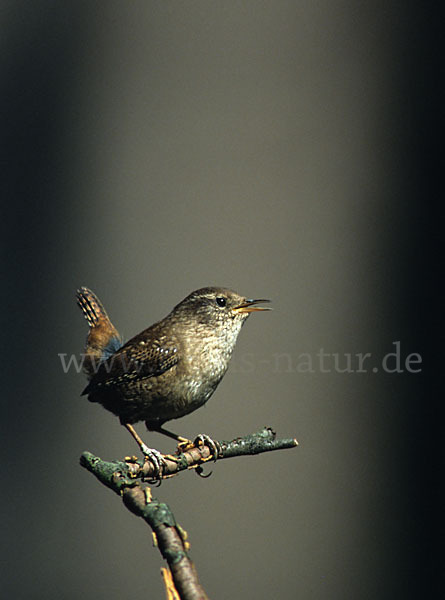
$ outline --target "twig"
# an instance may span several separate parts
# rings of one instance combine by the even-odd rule
[[[136,515],[142,517],[152,529],[162,556],[168,563],[173,583],[173,587],[168,573],[163,572],[168,597],[174,599],[174,588],[181,600],[209,600],[199,582],[195,568],[187,553],[189,547],[184,530],[176,522],[174,516],[168,505],[153,498],[147,481],[153,477],[154,469],[150,462],[143,462],[133,458],[128,458],[124,461],[106,462],[88,452],[84,452],[80,459],[80,464],[95,475],[102,483],[121,496],[126,507]],[[275,450],[295,447],[299,443],[294,439],[277,440],[274,431],[270,428],[265,428],[259,432],[232,440],[219,442],[221,450],[217,460],[245,455],[252,455]],[[165,456],[166,466],[162,478],[168,478],[184,470],[196,468],[213,458],[210,449],[206,445],[187,450],[176,457]]]
[[[276,439],[276,434],[270,427],[266,427],[256,433],[237,438],[231,441],[220,441],[221,452],[216,460],[240,456],[253,455],[276,450],[293,448],[299,444],[295,438],[285,439]],[[134,457],[122,461],[106,462],[88,452],[84,452],[80,460],[81,464],[96,476],[103,483],[113,488],[109,483],[110,476],[119,470],[123,475],[132,479],[140,477],[149,480],[155,475],[155,468],[151,462],[138,460]],[[188,450],[175,457],[164,455],[165,467],[162,478],[165,479],[188,469],[194,469],[214,458],[209,446],[201,445]]]

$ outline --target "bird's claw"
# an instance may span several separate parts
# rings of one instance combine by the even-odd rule
[[[190,440],[189,439],[180,437],[176,452],[178,455],[188,451],[194,448],[195,448],[195,444]]]
[[[151,462],[154,468],[153,474],[151,478],[152,480],[160,483],[164,474],[167,465],[165,460],[162,454],[156,449],[150,448],[144,444],[141,448],[144,455],[145,460]]]
[[[210,450],[215,463],[222,453],[222,449],[221,445],[218,441],[214,440],[209,436],[205,434],[199,434],[196,438],[194,442],[194,446],[199,448],[199,446],[207,446]]]
[[[201,465],[198,465],[195,470],[196,474],[202,478],[207,478],[211,476],[212,475],[212,471],[206,474],[204,474],[204,471]]]

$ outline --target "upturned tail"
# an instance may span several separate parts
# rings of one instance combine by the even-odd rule
[[[117,330],[111,322],[101,302],[93,292],[85,287],[81,287],[76,294],[77,302],[83,313],[89,325],[89,331],[86,342],[85,353],[85,359],[83,365],[84,371],[89,379],[95,374],[101,362],[107,359],[119,349],[122,345],[123,341]]]

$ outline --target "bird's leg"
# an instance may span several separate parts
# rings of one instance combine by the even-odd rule
[[[178,442],[177,454],[179,454],[194,446],[193,442],[186,438],[168,430],[162,427],[146,421],[146,426],[149,431],[155,431],[168,437]]]
[[[149,447],[145,444],[131,424],[125,423],[124,424],[125,427],[136,441],[145,457],[150,461],[151,461],[155,468],[154,478],[160,480],[162,476],[165,466],[165,461],[162,454],[157,450]]]
[[[191,440],[167,430],[161,426],[160,426],[155,429],[148,428],[150,429],[157,432],[167,436],[168,437],[175,440],[181,444],[192,444]]]
[[[177,450],[178,454],[199,446],[204,445],[208,446],[215,461],[220,455],[222,451],[221,446],[218,441],[213,440],[211,437],[205,434],[199,434],[194,441],[188,439],[166,429],[161,426],[154,426],[152,423],[146,422],[147,429],[160,433],[178,442],[178,446]]]

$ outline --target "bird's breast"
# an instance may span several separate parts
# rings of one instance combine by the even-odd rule
[[[221,380],[227,370],[233,348],[221,343],[215,336],[211,335],[205,337],[201,335],[198,340],[192,339],[188,341],[187,345],[182,354],[180,364],[178,364],[178,375],[182,382],[183,389],[187,390],[186,396],[191,403],[200,405],[207,401]]]

